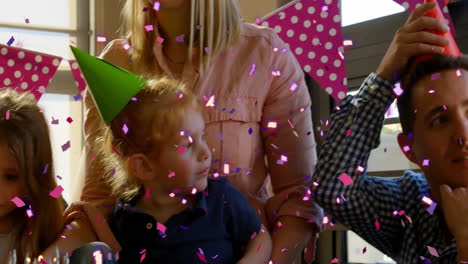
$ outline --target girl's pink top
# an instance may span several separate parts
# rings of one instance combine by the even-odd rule
[[[272,228],[279,216],[295,216],[316,224],[316,229],[321,231],[322,209],[309,199],[308,191],[312,184],[311,179],[317,159],[310,107],[311,101],[301,68],[291,51],[287,49],[284,42],[270,29],[250,24],[243,23],[239,40],[224,51],[216,55],[200,77],[193,65],[185,64],[182,76],[175,76],[168,67],[168,61],[162,50],[162,43],[156,42],[154,46],[154,53],[161,69],[169,76],[181,79],[198,95],[205,106],[204,111],[207,141],[213,154],[210,176],[217,172],[220,177],[227,177],[235,187],[242,191],[263,218],[266,225]],[[80,202],[72,205],[68,211],[68,220],[79,218],[89,221],[100,240],[108,244],[113,250],[119,250],[120,247],[105,220],[115,201],[110,196],[110,188],[103,179],[105,175],[101,166],[95,160],[90,146],[98,134],[98,129],[103,123],[90,96],[86,93],[85,102],[85,162],[83,166],[85,175],[85,183]],[[128,52],[123,45],[124,40],[120,39],[110,42],[101,55],[103,59],[124,69],[131,70],[131,64]],[[214,98],[212,107],[209,98]]]

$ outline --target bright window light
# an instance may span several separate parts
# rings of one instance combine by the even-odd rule
[[[392,0],[341,0],[342,16],[342,27],[370,20],[394,14],[399,13],[404,11],[404,8],[400,5]]]

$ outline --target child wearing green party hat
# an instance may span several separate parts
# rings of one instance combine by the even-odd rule
[[[75,48],[72,48],[100,113],[107,126],[105,136],[100,139],[109,170],[109,180],[114,195],[119,199],[109,220],[112,231],[121,245],[122,250],[119,254],[119,263],[262,263],[270,258],[271,250],[271,241],[268,233],[262,225],[260,220],[241,193],[230,185],[226,179],[208,179],[209,170],[211,163],[211,153],[205,140],[203,119],[200,107],[196,99],[181,83],[165,78],[148,81],[89,55]]]

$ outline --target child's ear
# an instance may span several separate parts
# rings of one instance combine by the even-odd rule
[[[398,141],[400,148],[403,153],[407,158],[409,160],[414,163],[418,165],[420,164],[417,160],[412,147],[413,147],[413,137],[411,133],[410,134],[400,133],[398,136]]]
[[[128,159],[127,163],[128,165],[129,173],[134,176],[141,180],[151,180],[154,174],[150,161],[146,155],[139,153],[131,155]]]

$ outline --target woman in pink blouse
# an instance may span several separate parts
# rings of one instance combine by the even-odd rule
[[[309,199],[307,191],[317,158],[310,110],[311,102],[301,68],[293,55],[286,47],[284,42],[270,29],[242,22],[236,0],[161,0],[157,1],[139,0],[128,0],[124,10],[127,39],[118,39],[109,43],[101,55],[102,59],[129,71],[143,75],[165,75],[182,80],[198,95],[205,108],[207,141],[213,153],[213,160],[210,175],[228,178],[234,186],[244,193],[272,233],[273,245],[272,259],[274,263],[294,263],[310,238],[314,242],[321,225],[322,210]],[[115,200],[109,196],[110,189],[105,180],[107,175],[95,154],[95,139],[100,135],[103,124],[88,91],[85,100],[85,146],[84,169],[86,180],[80,202],[69,207],[68,219],[73,222],[75,228],[66,231],[67,241],[57,241],[61,249],[73,249],[95,238],[106,243],[114,250],[118,251],[120,247],[105,221]]]

